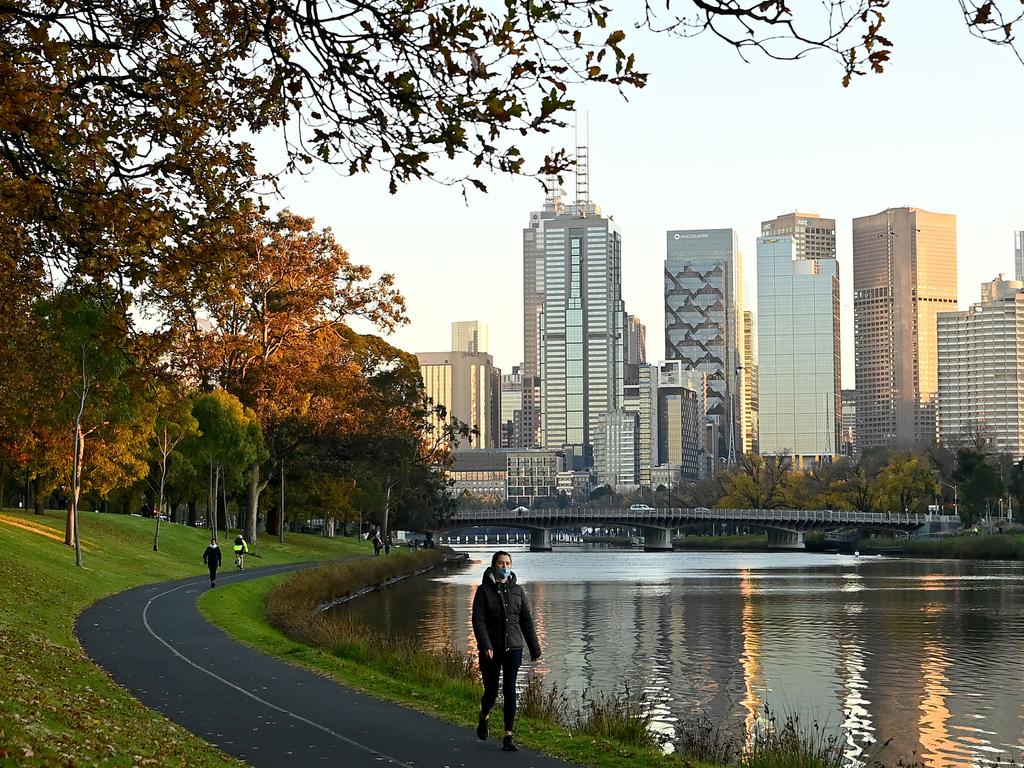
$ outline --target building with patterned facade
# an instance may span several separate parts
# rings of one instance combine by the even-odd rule
[[[558,451],[538,449],[531,450],[514,450],[506,452],[506,467],[507,499],[517,505],[532,507],[539,501],[554,501],[557,496],[557,475],[563,468],[563,458]]]
[[[478,431],[471,437],[470,448],[499,448],[500,434],[500,403],[501,371],[493,366],[493,360],[489,354],[465,352],[429,352],[416,353],[426,394],[436,404],[445,405],[449,416],[460,420]],[[434,426],[438,431],[442,426],[438,418],[434,417]]]
[[[983,440],[995,454],[1009,454],[1016,461],[1024,456],[1024,283],[1017,280],[1005,280],[1001,274],[998,279],[982,285],[982,300],[964,311],[946,312],[938,314],[938,430],[940,443],[952,449],[974,445]]]
[[[939,313],[957,310],[956,216],[903,206],[853,220],[854,341],[857,400],[857,442],[859,451],[886,446],[904,448],[935,443],[937,437],[936,404],[938,394],[937,321]]]
[[[742,263],[737,234],[733,229],[697,229],[667,231],[665,270],[665,354],[668,359],[681,361],[685,368],[707,373],[707,414],[714,423],[717,445],[714,453],[728,463],[744,448],[742,373],[744,357]]]

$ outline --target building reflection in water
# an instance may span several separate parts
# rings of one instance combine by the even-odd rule
[[[740,571],[740,592],[743,598],[742,609],[741,629],[743,641],[743,651],[739,661],[743,670],[744,694],[741,704],[746,713],[743,720],[745,731],[748,735],[747,748],[755,724],[763,713],[763,704],[757,691],[766,691],[766,686],[760,661],[761,651],[761,640],[755,615],[754,586],[749,569],[745,569]]]

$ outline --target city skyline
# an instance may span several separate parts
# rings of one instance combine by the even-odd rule
[[[785,64],[757,58],[747,66],[732,51],[711,40],[670,41],[634,32],[651,83],[628,99],[581,88],[578,108],[589,113],[590,191],[623,232],[623,296],[627,311],[638,316],[648,329],[648,360],[665,359],[661,326],[661,274],[666,230],[733,227],[745,254],[754,254],[761,221],[789,211],[817,212],[835,218],[840,275],[852,276],[852,219],[904,204],[958,216],[959,296],[974,297],[979,284],[1014,272],[1014,231],[1024,229],[1024,192],[1015,181],[1024,171],[1017,133],[1024,122],[1024,101],[1010,97],[1024,81],[1024,68],[1003,50],[970,38],[956,8],[937,8],[926,36],[918,36],[910,8],[894,7],[886,14],[897,48],[884,75],[859,78],[848,88],[841,87],[839,67],[822,56]],[[348,178],[321,169],[284,180],[279,203],[331,227],[356,262],[397,275],[397,286],[407,298],[411,323],[386,338],[406,350],[435,349],[446,340],[450,322],[472,317],[488,323],[494,363],[505,372],[522,361],[522,225],[529,212],[541,209],[545,194],[537,180],[496,175],[487,180],[488,195],[425,183],[407,184],[391,197],[382,174]],[[854,387],[852,281],[844,281],[841,297],[843,388]],[[770,99],[794,92],[814,94],[814,107],[792,120],[755,120]],[[533,161],[554,145],[572,148],[576,140],[571,126],[523,146]],[[255,142],[262,162],[269,168],[279,167],[279,142],[262,136]],[[756,311],[754,258],[745,262],[746,307]],[[801,161],[788,163],[786,174],[767,171],[766,161],[783,154]],[[699,69],[716,76],[687,78],[685,98],[680,96],[678,75]],[[976,78],[959,63],[964,55],[987,77]],[[694,110],[714,114],[715,128],[689,114]],[[373,332],[368,324],[354,323],[358,331]]]

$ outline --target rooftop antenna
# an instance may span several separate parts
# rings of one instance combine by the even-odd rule
[[[589,111],[585,117],[585,132],[584,143],[580,143],[578,113],[576,117],[575,122],[576,146],[576,166],[575,170],[576,182],[576,206],[582,206],[590,203],[589,182]]]

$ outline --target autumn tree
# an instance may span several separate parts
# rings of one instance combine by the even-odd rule
[[[924,512],[927,505],[938,492],[938,486],[933,468],[925,457],[910,453],[894,453],[878,474],[875,487],[880,509],[897,513]]]
[[[733,508],[773,509],[786,507],[788,503],[787,487],[793,467],[792,457],[788,455],[775,455],[767,456],[745,455],[740,458],[737,468],[723,477],[722,483],[723,494],[718,501],[718,507]]]

